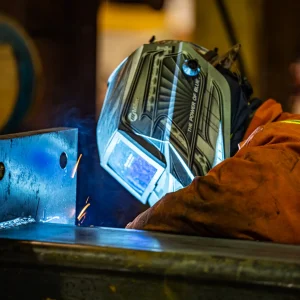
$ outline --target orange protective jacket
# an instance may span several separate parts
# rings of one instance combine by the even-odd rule
[[[206,176],[196,177],[189,186],[173,193],[169,193],[153,206],[141,214],[132,222],[128,224],[127,228],[151,230],[196,235],[210,237],[231,238],[266,241],[272,241],[282,243],[300,244],[300,115],[295,115],[283,112],[280,104],[272,100],[268,100],[257,110],[248,128],[239,150],[234,156],[224,161],[212,169]]]

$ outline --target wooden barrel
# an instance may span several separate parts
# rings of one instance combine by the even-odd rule
[[[22,27],[9,17],[0,14],[0,132],[5,133],[14,132],[18,127],[22,121],[34,108],[41,97],[42,87],[41,65],[39,56],[36,48],[28,35]]]

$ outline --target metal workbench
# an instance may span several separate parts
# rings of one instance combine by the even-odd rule
[[[162,299],[300,299],[300,248],[296,246],[281,245],[275,244],[182,236],[140,231],[108,228],[85,228],[64,224],[33,223],[8,229],[0,230],[0,259],[1,299]]]

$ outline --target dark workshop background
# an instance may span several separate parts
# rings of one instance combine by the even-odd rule
[[[42,71],[39,75],[39,90],[25,118],[4,132],[5,123],[13,112],[18,89],[14,72],[15,65],[4,55],[0,56],[0,74],[12,74],[6,80],[5,90],[0,86],[0,129],[3,133],[32,130],[60,126],[79,127],[79,153],[83,154],[78,171],[78,188],[77,211],[80,212],[88,196],[91,204],[83,225],[123,227],[139,213],[147,208],[136,200],[105,172],[100,168],[95,135],[96,122],[102,105],[108,76],[119,63],[138,46],[149,41],[153,34],[158,39],[178,39],[189,40],[209,48],[218,47],[220,52],[224,52],[236,41],[242,43],[241,60],[242,66],[255,91],[255,95],[263,99],[275,98],[282,104],[285,110],[291,110],[291,104],[288,100],[292,89],[288,66],[300,56],[300,32],[298,25],[300,1],[290,0],[228,0],[224,1],[212,0],[101,1],[91,0],[86,1],[72,0],[0,0],[0,14],[4,14],[16,20],[24,27],[36,46],[40,57]]]

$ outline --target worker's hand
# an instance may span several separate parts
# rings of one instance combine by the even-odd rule
[[[185,188],[179,190],[175,192],[166,194],[164,197],[153,206],[145,211],[139,215],[131,222],[125,227],[129,229],[147,230],[174,233],[196,234],[195,225],[191,225],[191,223],[187,221],[189,212],[190,212],[189,205],[195,197],[195,188],[197,185],[194,179],[195,184],[192,184]]]
[[[147,214],[148,210],[146,210],[146,211],[139,215],[134,219],[135,220],[127,224],[126,229],[143,229],[143,225],[145,224],[145,215]]]
[[[292,113],[299,114],[300,114],[300,61],[296,61],[290,65],[290,73],[292,78],[293,92],[293,93],[290,100],[291,100],[292,106]]]
[[[127,224],[126,229],[139,229],[141,230],[146,228],[144,227],[148,224],[153,207],[148,209],[139,215],[131,222]]]
[[[165,227],[165,221],[168,216],[170,212],[170,208],[166,207],[166,202],[168,203],[173,197],[172,198],[173,193],[169,193],[171,194],[168,194],[159,201],[152,207],[148,209],[139,215],[131,222],[127,224],[126,229],[152,230],[155,230],[164,231],[168,228]],[[176,207],[176,204],[172,205]],[[176,203],[176,199],[174,199],[175,201]]]

